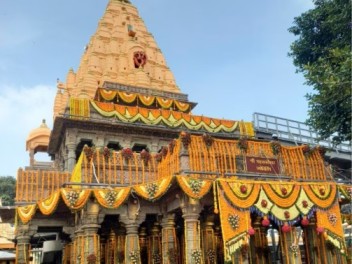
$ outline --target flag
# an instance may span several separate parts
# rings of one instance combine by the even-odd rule
[[[75,183],[81,183],[82,181],[81,169],[84,155],[84,153],[82,152],[72,172],[72,173],[71,177],[70,182]],[[79,188],[81,187],[77,185],[73,185],[73,188]]]

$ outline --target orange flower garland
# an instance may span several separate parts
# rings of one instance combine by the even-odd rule
[[[296,184],[274,184],[270,183],[272,184],[263,184],[262,186],[267,195],[272,202],[278,206],[282,208],[287,208],[293,206],[297,200],[298,197],[300,193],[300,186]],[[284,195],[285,191],[283,190],[286,190],[286,195]]]
[[[31,220],[35,213],[37,208],[37,205],[35,204],[31,205],[30,205],[19,207],[17,209],[17,214],[21,220],[22,222],[22,223],[26,224],[27,223]]]
[[[83,207],[86,203],[91,193],[91,190],[81,190],[65,188],[62,188],[61,191],[61,196],[65,204],[71,209],[75,210],[79,210],[83,208]],[[76,200],[75,198],[74,202],[70,201],[68,197],[71,192],[75,192],[78,194]]]
[[[307,184],[304,184],[303,187],[307,195],[312,202],[318,207],[325,209],[330,207],[335,201],[337,197],[337,189],[336,184],[331,184],[333,183],[323,185],[315,183],[311,183]],[[320,193],[320,190],[324,190],[324,194]]]

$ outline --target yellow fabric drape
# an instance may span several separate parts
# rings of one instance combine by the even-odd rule
[[[72,173],[71,177],[70,182],[75,183],[81,183],[82,181],[82,163],[85,156],[84,152],[81,152],[80,156],[72,172]],[[71,187],[75,189],[77,188],[81,188],[80,186],[74,185]]]
[[[212,186],[212,180],[198,179],[193,179],[187,176],[177,176],[176,178],[179,185],[183,191],[185,193],[190,197],[196,199],[200,199],[209,192]],[[199,181],[199,190],[196,190],[192,189],[192,181]]]
[[[18,215],[22,222],[22,223],[26,224],[27,223],[31,220],[35,213],[37,208],[37,205],[35,204],[31,205],[30,205],[19,207],[18,207],[16,211],[17,211],[17,215]]]
[[[59,201],[60,197],[60,190],[57,190],[48,197],[48,198],[38,202],[38,206],[40,211],[43,215],[51,215],[55,210]]]
[[[93,190],[94,194],[95,198],[96,197],[99,204],[106,208],[117,208],[126,200],[130,193],[130,187],[125,187],[123,188],[115,188],[110,190],[108,189],[97,189]],[[110,201],[108,197],[109,192],[114,192],[116,195],[113,200]]]

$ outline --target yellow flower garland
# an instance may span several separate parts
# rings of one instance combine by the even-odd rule
[[[19,207],[17,209],[17,213],[22,222],[22,223],[26,224],[27,223],[31,220],[35,213],[37,208],[37,205],[35,204],[31,205],[30,205]]]
[[[190,197],[196,199],[200,199],[209,192],[211,187],[212,187],[212,180],[198,180],[201,181],[201,187],[199,191],[199,192],[194,193],[190,185],[191,178],[187,176],[176,176],[177,181],[180,187],[183,191],[185,193]]]
[[[232,204],[238,207],[243,209],[247,209],[253,205],[257,199],[260,189],[260,184],[254,184],[253,187],[252,192],[248,193],[248,195],[245,199],[241,199],[237,197],[234,193],[234,191],[231,187],[228,180],[219,179],[219,185],[222,190],[223,190],[226,197]]]
[[[97,189],[93,190],[95,196],[97,200],[100,205],[106,208],[117,208],[126,200],[130,193],[130,187],[126,187],[122,188],[115,188],[111,190],[105,189]],[[109,204],[108,203],[106,199],[106,196],[109,191],[114,191],[116,192],[116,196],[113,203]]]
[[[60,198],[60,190],[57,190],[48,197],[48,198],[38,202],[38,205],[39,209],[43,215],[49,215],[53,213],[57,206],[58,202]]]
[[[262,189],[259,194],[258,200],[254,205],[256,208],[264,214],[267,215],[270,211],[273,205],[274,205],[267,196],[265,192]],[[262,203],[262,202],[267,204],[264,207]]]
[[[160,198],[168,189],[169,188],[173,178],[174,177],[170,176],[166,178],[164,178],[155,182],[151,182],[147,184],[137,185],[132,187],[135,192],[140,196],[147,200],[155,200]],[[149,197],[147,186],[149,184],[153,184],[153,183],[157,185],[159,187],[158,188],[153,197]]]
[[[65,188],[62,188],[61,191],[61,196],[63,200],[67,207],[74,210],[79,210],[83,208],[83,207],[86,203],[91,193],[91,190],[85,189],[87,190],[81,190]],[[70,191],[74,191],[78,192],[78,198],[75,203],[74,205],[71,205],[69,200],[67,199],[67,195]]]
[[[296,204],[296,205],[299,210],[303,215],[307,215],[313,207],[314,205],[310,199],[308,197],[305,191],[304,192],[304,188],[301,188],[301,190],[300,194],[297,199]],[[306,204],[306,207],[303,205]]]

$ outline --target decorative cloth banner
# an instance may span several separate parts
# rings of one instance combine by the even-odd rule
[[[35,213],[37,208],[37,205],[35,204],[31,205],[30,205],[19,207],[17,209],[17,213],[23,223],[25,224],[29,222],[31,220]]]
[[[126,200],[130,193],[130,187],[126,187],[122,188],[104,189],[93,189],[94,195],[97,199],[98,203],[102,206],[106,208],[116,208],[120,206]]]
[[[316,214],[317,218],[317,226],[325,229],[325,235],[326,239],[332,243],[334,245],[341,250],[346,250],[346,247],[344,237],[344,233],[340,211],[340,210],[338,202],[337,202],[328,210],[317,210]]]
[[[225,257],[225,261],[230,261],[232,255],[244,245],[248,243],[248,231],[250,224],[251,219],[249,210],[239,210],[235,207],[232,206],[222,194],[219,194],[218,199],[219,203],[220,215],[220,219],[223,238],[224,243]]]
[[[106,103],[91,101],[92,106],[100,115],[107,117],[115,117],[121,121],[130,123],[139,122],[149,125],[165,125],[171,127],[179,127],[184,126],[188,129],[197,131],[203,129],[209,132],[224,132],[231,133],[237,131],[239,127],[238,121],[221,120],[200,116],[196,116],[169,110],[149,109],[138,107],[115,105],[110,103]]]
[[[170,176],[165,178],[164,178],[155,182],[151,182],[147,184],[137,185],[132,187],[135,192],[140,196],[147,200],[152,201],[154,201],[158,199],[167,192],[172,182],[173,178],[174,177]]]
[[[206,195],[210,190],[212,186],[212,180],[198,179],[193,178],[186,176],[176,176],[177,181],[180,187],[183,191],[185,193],[190,197],[196,199],[200,199]]]

